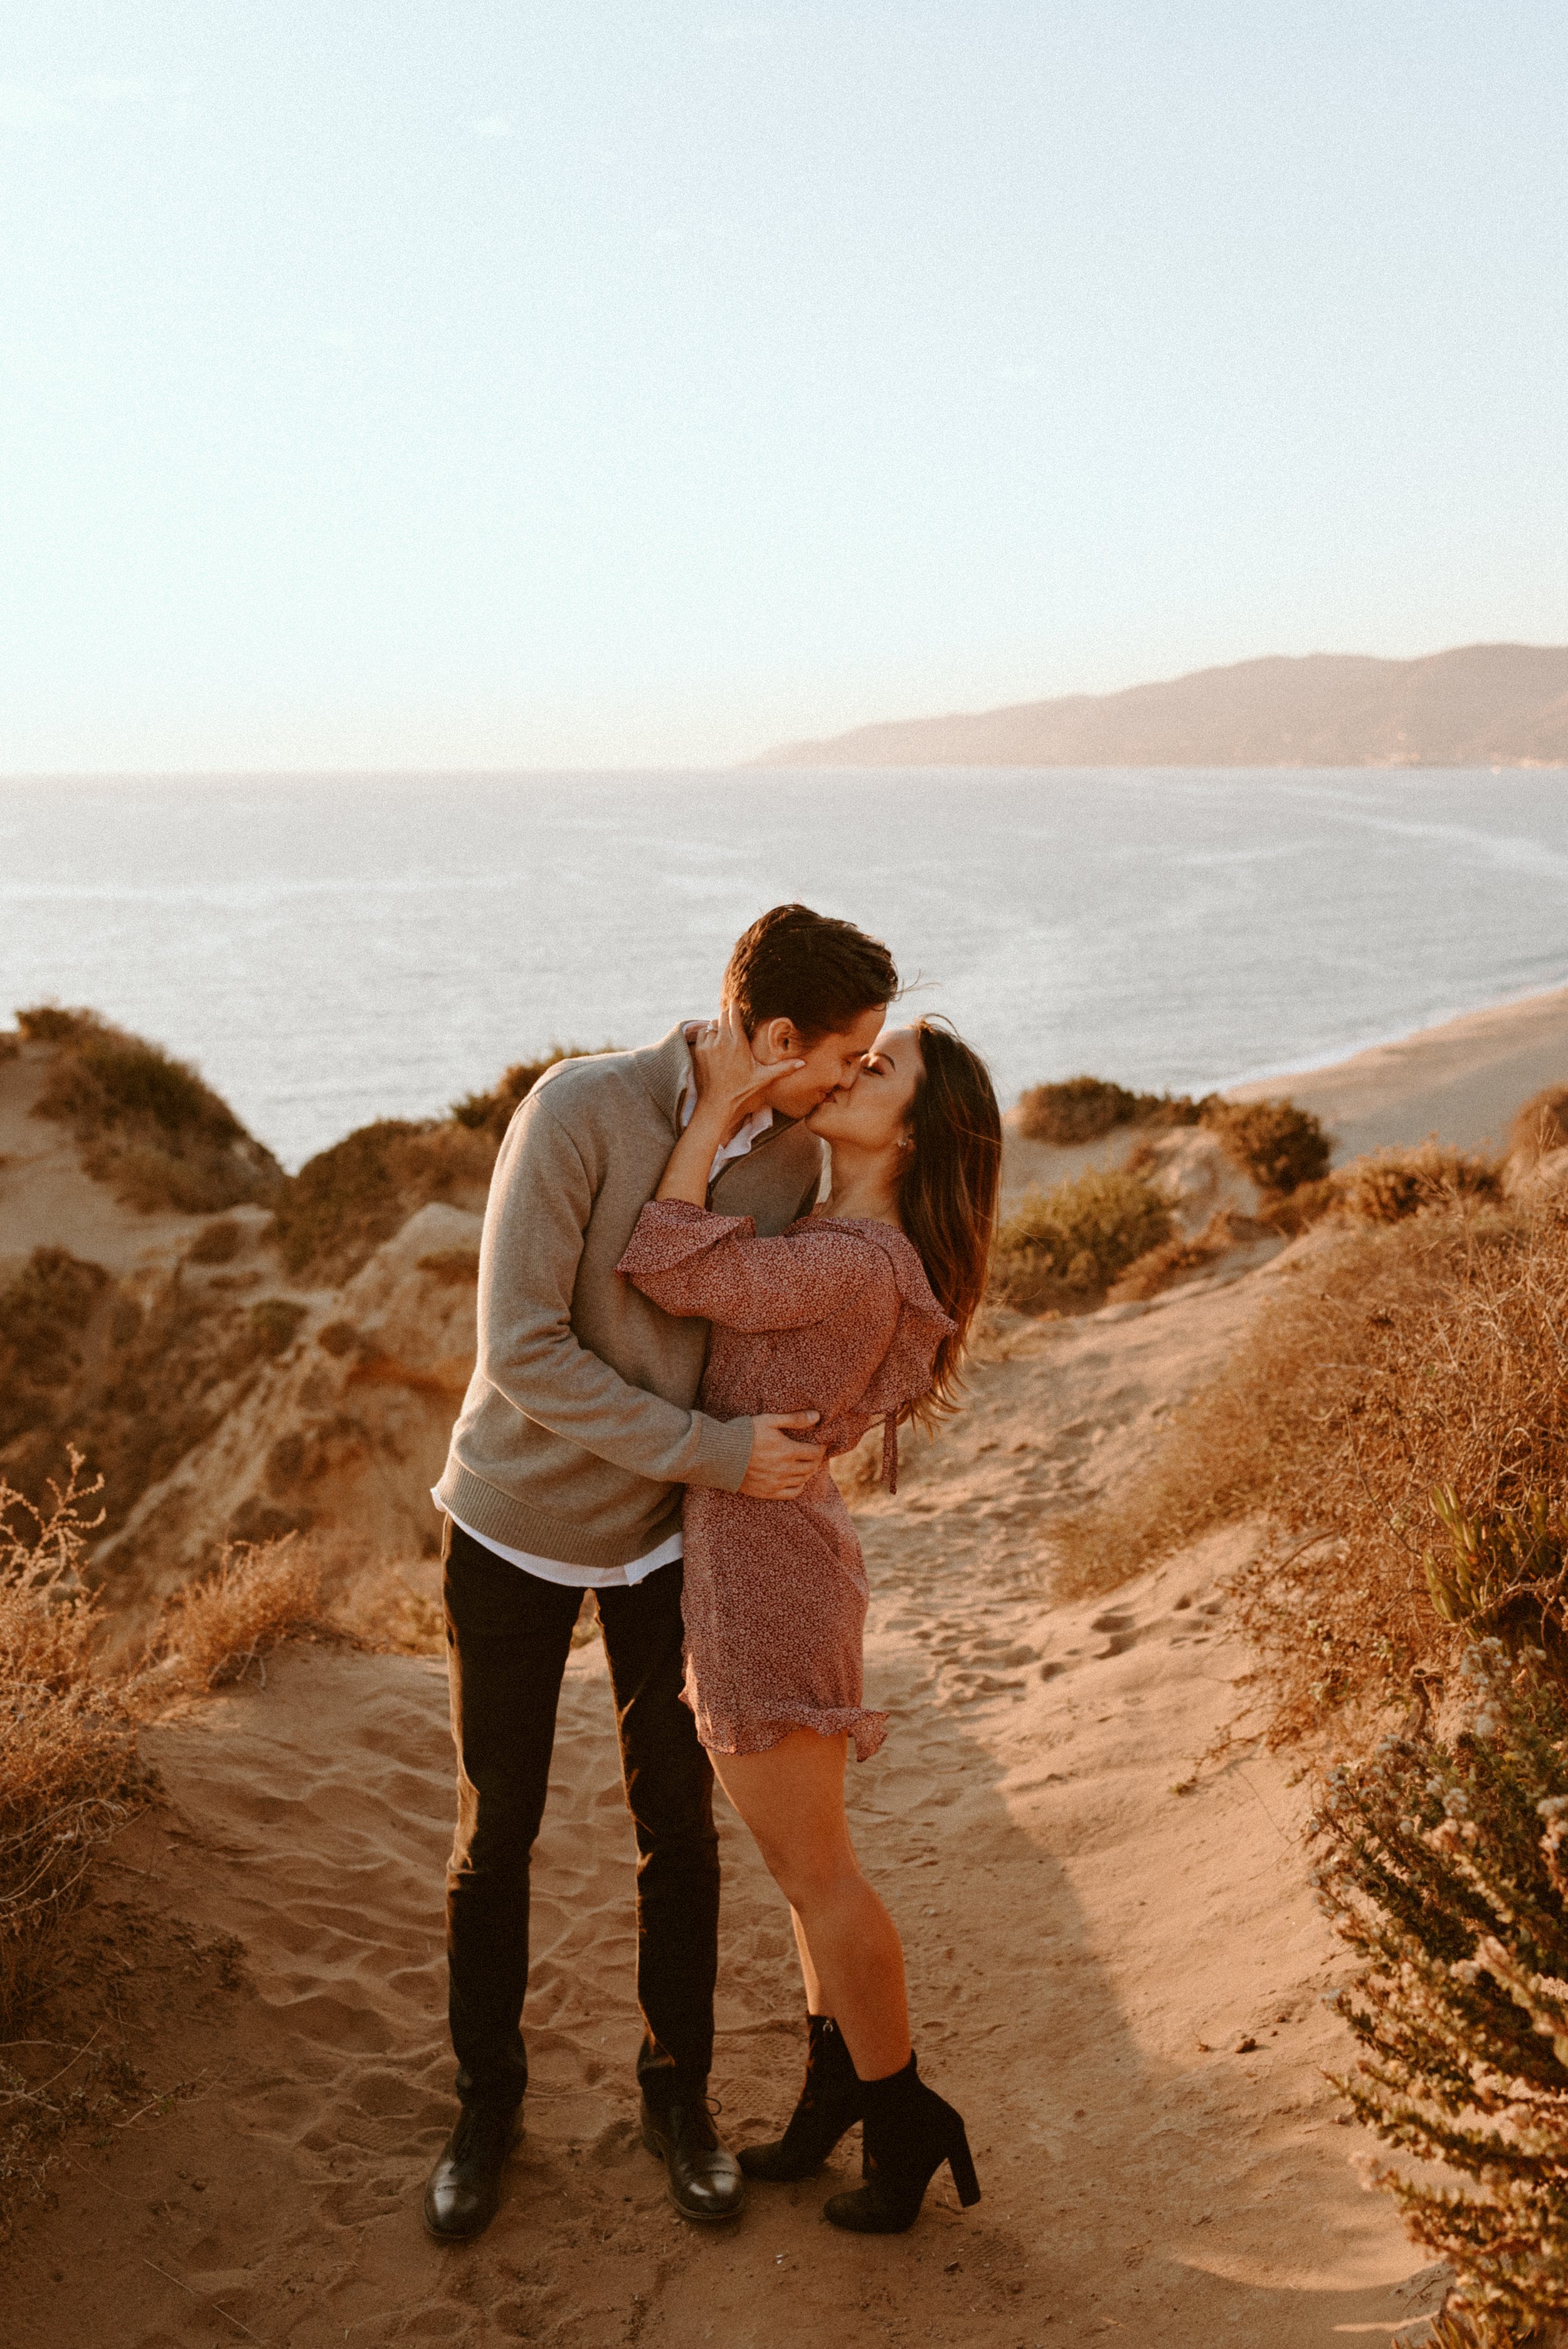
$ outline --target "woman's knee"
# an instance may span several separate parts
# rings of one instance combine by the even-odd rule
[[[774,1879],[794,1910],[805,1920],[826,1906],[856,1899],[870,1890],[850,1847],[789,1847],[769,1850],[765,1845],[762,1854]]]

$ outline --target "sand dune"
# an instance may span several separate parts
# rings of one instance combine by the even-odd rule
[[[855,2160],[852,2141],[824,2179],[753,2196],[735,2230],[713,2236],[678,2221],[634,2133],[632,1868],[601,1648],[573,1655],[538,1869],[537,1936],[529,2020],[534,2076],[505,2212],[477,2247],[443,2251],[420,2232],[417,2192],[449,2117],[438,1893],[452,1799],[442,1667],[424,1660],[297,1651],[150,1743],[171,1799],[123,1840],[120,1856],[184,1917],[242,1942],[247,1982],[138,2054],[160,2083],[196,2082],[196,2095],[141,2117],[108,2155],[80,2150],[57,2209],[29,2226],[15,2255],[14,2349],[67,2338],[150,2349],[225,2337],[295,2344],[424,2340],[791,2344],[944,2341],[997,2348],[1122,2333],[1144,2344],[1326,2344],[1345,2331],[1396,2338],[1433,2296],[1388,2205],[1361,2193],[1322,2066],[1344,2058],[1343,2036],[1318,2002],[1340,1964],[1305,1890],[1289,1774],[1250,1746],[1187,1795],[1173,1792],[1236,1709],[1245,1664],[1212,1593],[1237,1537],[1216,1539],[1100,1602],[1048,1610],[1040,1600],[1041,1536],[1054,1509],[1125,1472],[1171,1400],[1222,1356],[1277,1270],[1089,1321],[1008,1326],[979,1373],[975,1409],[861,1516],[874,1591],[869,1680],[893,1719],[888,1747],[853,1777],[857,1834],[905,1930],[923,2065],[969,2114],[985,2199],[965,2215],[944,2183],[910,2238],[867,2243],[826,2229],[818,2208]],[[736,2139],[770,2129],[791,2101],[799,2056],[799,1998],[784,1910],[743,1837],[727,1819],[717,2094]]]
[[[1220,1537],[1097,1602],[1051,1607],[1046,1597],[1052,1518],[1116,1485],[1146,1454],[1166,1413],[1222,1362],[1249,1320],[1308,1260],[1313,1243],[1236,1256],[1180,1291],[1059,1323],[996,1316],[966,1412],[933,1444],[910,1444],[897,1498],[862,1491],[857,1503],[872,1585],[869,1685],[893,1718],[885,1751],[852,1776],[857,1834],[905,1932],[923,2068],[968,2114],[985,2199],[962,2215],[944,2179],[909,2238],[867,2242],[826,2229],[819,2206],[858,2158],[851,2139],[824,2179],[753,2195],[738,2228],[712,2236],[677,2220],[634,2130],[632,1861],[601,1648],[573,1653],[539,1862],[529,2033],[535,2076],[503,2215],[476,2247],[442,2250],[421,2233],[418,2192],[450,2116],[438,1896],[453,1795],[440,1661],[309,1649],[147,1739],[169,1798],[120,1836],[79,1926],[81,1969],[103,1975],[98,2029],[148,2075],[148,2103],[97,2142],[71,2141],[54,2207],[28,2217],[8,2254],[3,2342],[157,2349],[242,2338],[309,2349],[353,2342],[812,2344],[948,2342],[996,2349],[1124,2336],[1146,2349],[1295,2349],[1351,2336],[1416,2343],[1441,2290],[1383,2199],[1362,2193],[1326,2070],[1347,2061],[1346,2034],[1319,2002],[1343,1964],[1311,1902],[1298,1834],[1305,1792],[1253,1742],[1195,1766],[1245,1704],[1247,1664],[1213,1592],[1244,1536]],[[217,1430],[190,1501],[273,1458],[303,1412],[380,1431],[353,1474],[399,1569],[428,1593],[437,1571],[404,1527],[405,1491],[442,1415],[472,1306],[428,1266],[472,1246],[471,1218],[436,1207],[369,1261],[353,1285],[355,1343],[335,1354],[316,1341],[343,1299],[314,1299],[299,1342],[255,1380],[233,1460]],[[1336,1123],[1343,1146],[1498,1131],[1522,1095],[1568,1071],[1568,994],[1463,1020],[1290,1085]],[[745,1839],[727,1818],[717,2091],[732,2139],[771,2132],[793,2100],[802,2039],[787,1916]],[[1013,1150],[1014,1182],[1068,1172],[1064,1155]],[[234,1937],[243,1979],[221,1990],[222,1937]],[[161,1964],[159,1932],[198,1956]]]

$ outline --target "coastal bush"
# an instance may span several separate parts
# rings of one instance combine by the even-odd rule
[[[1077,1307],[1096,1297],[1130,1264],[1170,1238],[1172,1216],[1168,1206],[1140,1175],[1115,1170],[1091,1170],[1045,1193],[1028,1193],[998,1231],[993,1268],[993,1293],[1001,1301],[1030,1311],[1059,1306]]]
[[[287,1269],[322,1285],[341,1283],[350,1276],[422,1206],[465,1192],[483,1194],[493,1165],[497,1142],[483,1124],[429,1123],[384,1119],[356,1130],[312,1159],[289,1181],[275,1208],[274,1232]]]
[[[1063,1147],[1099,1140],[1122,1124],[1191,1124],[1198,1122],[1202,1105],[1187,1097],[1135,1092],[1109,1081],[1081,1075],[1071,1079],[1031,1087],[1020,1096],[1015,1117],[1016,1129],[1022,1137]]]
[[[199,1233],[187,1252],[189,1261],[204,1266],[217,1266],[232,1263],[243,1247],[244,1236],[242,1226],[232,1218],[224,1217],[211,1222]]]
[[[1528,1100],[1516,1113],[1510,1131],[1509,1154],[1522,1164],[1532,1164],[1550,1153],[1568,1145],[1568,1084],[1549,1087]]]
[[[1439,2339],[1505,2349],[1568,2317],[1568,1878],[1562,1845],[1568,1829],[1568,1701],[1539,1653],[1513,1655],[1495,1639],[1470,1648],[1459,1663],[1464,1723],[1449,1743],[1424,1734],[1420,1724],[1382,1744],[1372,1758],[1331,1773],[1313,1827],[1326,1855],[1316,1877],[1321,1901],[1361,1964],[1356,1982],[1335,2001],[1361,2049],[1357,2071],[1337,2083],[1361,2121],[1398,2151],[1469,2180],[1463,2192],[1381,2165],[1373,2176],[1397,2198],[1412,2237],[1453,2266],[1458,2279]]]
[[[126,1204],[144,1212],[210,1213],[249,1201],[266,1201],[284,1179],[276,1163],[191,1067],[89,1011],[39,1005],[17,1013],[18,1026],[30,1041],[53,1045],[56,1057],[32,1113],[67,1124],[81,1150],[83,1165]]]
[[[1424,1210],[1465,1200],[1501,1200],[1503,1187],[1501,1167],[1487,1158],[1445,1146],[1430,1139],[1416,1148],[1386,1150],[1351,1162],[1335,1179],[1338,1200],[1350,1216],[1367,1223],[1391,1223]]]
[[[553,1045],[542,1059],[511,1065],[490,1091],[471,1093],[450,1104],[449,1115],[457,1124],[488,1133],[498,1146],[515,1111],[538,1081],[550,1069],[564,1061],[591,1056],[584,1047]],[[601,1049],[606,1051],[615,1049],[608,1044]]]
[[[1100,1590],[1219,1525],[1257,1518],[1263,1544],[1234,1583],[1240,1622],[1257,1648],[1276,1741],[1339,1720],[1346,1734],[1407,1699],[1413,1674],[1449,1672],[1468,1636],[1464,1623],[1434,1611],[1433,1588],[1465,1581],[1455,1538],[1499,1562],[1512,1539],[1522,1558],[1539,1498],[1562,1493],[1568,1470],[1568,1213],[1546,1201],[1502,1208],[1481,1200],[1325,1235],[1280,1286],[1224,1371],[1169,1422],[1150,1464],[1109,1502],[1057,1529],[1063,1592]],[[1538,1575],[1534,1620],[1548,1624],[1557,1604]]]
[[[1228,1156],[1266,1194],[1284,1196],[1326,1175],[1331,1154],[1328,1139],[1317,1117],[1285,1099],[1235,1103],[1211,1095],[1202,1105],[1202,1123],[1215,1133]]]

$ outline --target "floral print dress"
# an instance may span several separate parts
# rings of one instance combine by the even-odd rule
[[[700,1407],[717,1419],[814,1410],[821,1415],[814,1435],[832,1456],[851,1450],[880,1419],[884,1423],[883,1480],[895,1483],[897,1413],[929,1388],[938,1343],[955,1326],[936,1302],[915,1249],[902,1231],[880,1221],[810,1216],[774,1238],[758,1239],[753,1223],[672,1200],[646,1206],[617,1269],[667,1313],[704,1318],[713,1325]],[[684,1513],[685,1690],[705,1747],[726,1754],[762,1752],[799,1727],[851,1736],[862,1761],[884,1741],[887,1716],[862,1706],[862,1634],[868,1591],[861,1547],[827,1464],[795,1501],[764,1501],[709,1487],[687,1486]]]

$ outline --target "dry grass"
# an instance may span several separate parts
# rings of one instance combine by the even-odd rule
[[[1324,1237],[1277,1293],[1223,1374],[1172,1420],[1149,1468],[1109,1505],[1060,1529],[1060,1582],[1065,1594],[1109,1588],[1163,1554],[1221,1525],[1256,1516],[1267,1529],[1262,1552],[1236,1582],[1241,1621],[1259,1650],[1274,1700],[1274,1734],[1298,1734],[1336,1716],[1365,1718],[1408,1699],[1413,1675],[1449,1672],[1465,1631],[1434,1609],[1429,1568],[1452,1576],[1463,1544],[1444,1523],[1436,1497],[1443,1490],[1482,1541],[1507,1546],[1510,1517],[1526,1526],[1541,1496],[1560,1494],[1568,1470],[1568,1213],[1548,1202],[1511,1209],[1466,1204]]]
[[[144,1212],[170,1209],[190,1214],[211,1213],[244,1202],[270,1200],[283,1182],[281,1168],[196,1071],[157,1046],[128,1034],[90,1011],[40,1006],[17,1013],[18,1025],[28,1040],[54,1045],[56,1057],[34,1113],[68,1125],[88,1173],[108,1185],[124,1203]]]
[[[135,1671],[116,1671],[102,1661],[104,1615],[80,1579],[99,1483],[82,1484],[80,1455],[73,1454],[69,1479],[39,1508],[0,1480],[0,2241],[8,2235],[15,2204],[39,2194],[69,2132],[108,2127],[146,2089],[124,2049],[121,2007],[101,2013],[95,2031],[69,2020],[73,2004],[92,2006],[106,1934],[79,1914],[98,1848],[150,1795],[136,1750],[138,1723],[243,1675],[283,1639],[335,1630],[321,1609],[321,1560],[286,1543],[225,1556],[215,1574],[167,1608],[150,1657]],[[187,1928],[170,1930],[192,1985],[216,1971],[225,1987],[235,1980],[232,1948],[200,1948]],[[117,1983],[126,1943],[169,1921],[131,1917],[117,1903],[110,1937]],[[63,2027],[85,2043],[61,2065],[47,2043]],[[94,2045],[108,2021],[118,2026],[113,2042]]]
[[[118,1689],[98,1673],[92,1658],[98,1610],[78,1578],[87,1542],[99,1519],[86,1514],[99,1487],[81,1485],[79,1455],[73,1455],[70,1477],[40,1510],[0,1481],[0,2025],[9,2032],[46,1978],[60,1930],[81,1897],[94,1849],[125,1816],[139,1792],[133,1723]]]
[[[237,1681],[256,1668],[264,1679],[264,1656],[290,1638],[343,1637],[343,1627],[331,1615],[324,1599],[324,1557],[309,1542],[289,1534],[267,1544],[228,1544],[212,1572],[172,1596],[166,1604],[152,1640],[150,1670],[137,1684],[143,1697],[207,1692]]]
[[[990,1290],[994,1300],[1025,1310],[1083,1310],[1101,1299],[1107,1287],[1126,1268],[1171,1238],[1172,1216],[1168,1206],[1141,1176],[1123,1170],[1092,1170],[1046,1193],[1028,1193],[997,1233]]]

